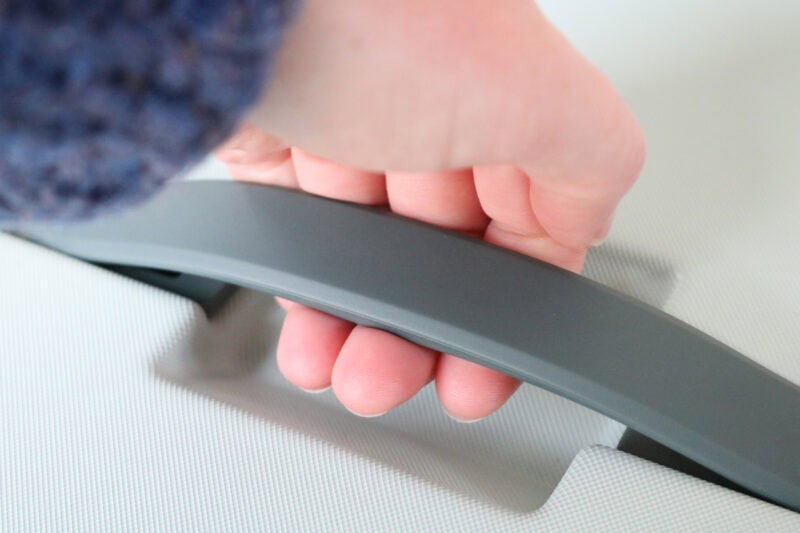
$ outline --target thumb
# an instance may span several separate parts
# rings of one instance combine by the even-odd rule
[[[645,142],[640,128],[633,114],[605,76],[585,58],[551,25],[549,30],[539,34],[548,41],[544,46],[550,52],[540,56],[540,63],[525,82],[536,99],[529,102],[535,110],[519,130],[520,139],[512,159],[531,180],[530,202],[538,221],[551,237],[565,245],[577,248],[585,248],[604,238],[609,229],[617,204],[639,176],[645,157]]]

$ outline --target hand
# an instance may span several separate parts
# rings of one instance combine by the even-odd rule
[[[644,141],[635,119],[604,76],[573,49],[529,0],[507,0],[501,4],[479,0],[441,0],[434,2],[375,0],[308,0],[287,36],[262,103],[250,118],[250,122],[217,152],[236,178],[297,188],[325,196],[373,205],[387,205],[398,214],[481,236],[486,240],[577,272],[581,269],[587,249],[607,235],[617,203],[638,177],[644,158]],[[278,348],[278,365],[288,381],[313,392],[330,387],[347,409],[364,416],[379,415],[407,400],[433,379],[445,411],[460,421],[478,420],[499,408],[520,385],[515,379],[469,362],[416,345],[385,332],[354,325],[301,305],[282,301],[288,312]]]

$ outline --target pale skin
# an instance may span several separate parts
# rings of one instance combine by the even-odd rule
[[[646,148],[636,119],[603,74],[578,53],[529,0],[436,0],[308,0],[287,35],[263,100],[244,126],[216,152],[237,179],[299,188],[314,194],[389,208],[399,214],[460,231],[577,272],[581,270],[587,249],[607,236],[617,204],[639,176]],[[278,364],[286,379],[304,390],[317,391],[330,387],[347,409],[362,416],[377,416],[407,401],[432,379],[444,410],[459,421],[476,421],[499,409],[519,387],[518,380],[466,361],[421,347],[382,331],[358,326],[295,303],[283,301],[287,314],[278,347]]]

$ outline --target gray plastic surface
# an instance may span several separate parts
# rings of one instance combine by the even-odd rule
[[[174,184],[152,202],[126,214],[86,224],[61,227],[28,226],[22,230],[31,239],[88,260],[185,272],[284,296],[347,319],[386,330],[429,347],[454,354],[501,371],[564,396],[622,422],[763,497],[800,511],[800,388],[699,331],[659,311],[574,274],[480,241],[376,210],[271,187],[221,182],[183,182]]]

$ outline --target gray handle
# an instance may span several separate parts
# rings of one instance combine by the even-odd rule
[[[56,228],[32,226],[22,231],[34,240],[91,261],[174,270],[208,277],[293,299],[351,321],[387,330],[414,342],[488,366],[554,392],[618,420],[767,499],[800,511],[800,388],[695,329],[659,311],[574,274],[478,240],[376,210],[276,188],[224,182],[178,182],[147,205],[121,215],[85,224]]]

